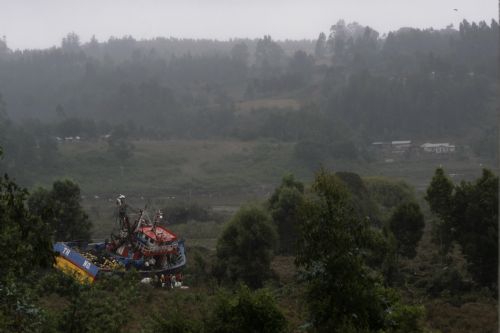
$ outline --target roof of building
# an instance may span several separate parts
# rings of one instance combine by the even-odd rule
[[[445,147],[454,148],[455,146],[448,143],[425,143],[420,146],[423,148],[430,148]]]

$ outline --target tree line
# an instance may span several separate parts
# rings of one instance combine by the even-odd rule
[[[269,35],[257,40],[205,41],[156,39],[147,41],[137,41],[130,37],[114,38],[105,42],[91,41],[82,45],[77,35],[70,34],[62,40],[61,46],[45,50],[11,51],[3,41],[0,56],[0,89],[10,117],[16,120],[34,118],[45,124],[55,124],[51,134],[88,137],[110,133],[110,127],[123,125],[132,136],[150,138],[202,138],[225,137],[245,139],[265,138],[327,146],[347,141],[354,149],[349,150],[350,157],[372,141],[398,139],[454,138],[472,146],[479,155],[494,158],[497,150],[484,148],[486,143],[497,142],[498,130],[492,124],[495,117],[494,101],[496,82],[498,23],[462,21],[457,29],[451,26],[441,30],[402,28],[383,36],[368,26],[340,21],[331,26],[329,34],[321,33],[317,41],[275,41]],[[275,107],[256,107],[255,112],[241,112],[239,104],[242,100],[284,98],[299,100],[299,110]]]

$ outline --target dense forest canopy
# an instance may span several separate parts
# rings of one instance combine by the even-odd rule
[[[240,134],[241,123],[250,121],[236,112],[235,103],[244,100],[267,97],[271,94],[299,98],[303,117],[309,117],[312,102],[336,131],[340,131],[340,123],[357,132],[364,139],[390,138],[403,135],[443,137],[469,135],[474,127],[486,126],[492,114],[492,100],[496,78],[498,23],[470,23],[464,20],[458,30],[450,26],[442,30],[403,28],[382,36],[374,30],[356,23],[338,22],[331,27],[328,37],[322,32],[317,41],[274,41],[269,35],[257,40],[244,39],[225,41],[156,38],[152,40],[135,40],[131,35],[100,42],[94,39],[82,44],[77,34],[70,33],[61,41],[61,46],[43,50],[11,51],[5,42],[0,42],[0,90],[7,105],[8,113],[14,119],[35,118],[44,121],[62,121],[66,118],[92,119],[117,124],[132,123],[146,131],[153,130],[160,135],[184,137]],[[265,127],[272,126],[275,117],[286,123],[289,117],[277,112],[268,112],[254,121],[256,135],[267,135]],[[294,132],[293,120],[283,129],[280,133]],[[221,133],[217,125],[222,120],[226,125]],[[279,135],[286,139],[294,136],[289,133]],[[321,97],[311,102],[310,94]]]
[[[160,38],[149,40],[137,40],[130,36],[101,42],[94,38],[84,44],[74,32],[61,39],[61,46],[43,50],[11,50],[5,41],[0,41],[0,126],[5,128],[0,138],[8,156],[4,163],[11,172],[18,164],[54,166],[58,138],[77,137],[89,140],[121,134],[110,145],[116,156],[125,161],[133,146],[124,141],[138,139],[221,139],[251,140],[265,138],[294,143],[296,156],[314,169],[321,163],[326,150],[330,157],[365,161],[371,158],[367,151],[372,142],[398,140],[452,142],[471,148],[477,156],[496,160],[498,133],[495,105],[499,28],[497,22],[462,22],[457,29],[451,26],[439,30],[404,28],[382,35],[368,26],[339,20],[327,33],[320,33],[317,40],[278,41],[267,35],[260,39],[236,39],[227,41]],[[16,176],[29,172],[32,168],[16,171]]]

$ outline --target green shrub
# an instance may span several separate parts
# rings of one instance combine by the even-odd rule
[[[240,280],[253,288],[257,288],[262,286],[264,280],[271,275],[270,264],[273,256],[273,252],[277,242],[277,234],[271,222],[271,218],[265,210],[256,206],[242,207],[229,223],[226,227],[218,241],[217,246],[217,261],[215,270],[215,274],[220,280],[227,279],[233,282]]]
[[[131,273],[124,276],[114,276],[107,278],[103,278],[91,285],[80,285],[76,283],[69,286],[72,290],[68,296],[69,306],[63,311],[59,325],[59,331],[66,332],[84,333],[91,332],[121,332],[130,319],[131,315],[129,307],[136,300],[137,294],[138,279]]]
[[[159,333],[190,333],[203,332],[202,323],[196,320],[190,319],[190,316],[186,313],[182,313],[175,309],[169,309],[159,314],[157,313],[153,314],[150,322],[149,327],[150,332]]]
[[[249,288],[245,286],[241,286],[234,296],[229,296],[225,294],[220,294],[216,303],[215,308],[207,324],[206,331],[210,333],[232,333],[236,332],[243,333],[252,333],[256,332],[265,333],[272,333],[283,332],[286,327],[286,322],[285,318],[276,305],[271,295],[266,290],[260,290],[252,293]]]

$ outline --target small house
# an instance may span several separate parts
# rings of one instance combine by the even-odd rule
[[[425,143],[420,146],[423,151],[427,153],[442,154],[454,153],[456,150],[456,146],[449,143]]]

